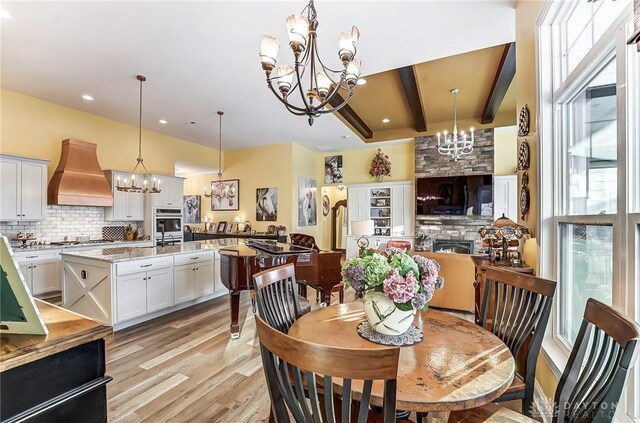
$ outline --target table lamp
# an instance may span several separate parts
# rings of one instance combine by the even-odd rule
[[[492,223],[480,229],[478,232],[481,238],[488,240],[491,248],[493,248],[493,244],[492,240],[496,240],[501,242],[502,253],[500,259],[496,264],[507,265],[511,265],[507,252],[511,241],[531,238],[532,234],[529,228],[518,224],[508,218],[504,214]]]
[[[364,220],[360,221],[351,221],[351,235],[358,235],[360,236],[357,241],[357,245],[362,249],[366,249],[369,245],[369,241],[367,237],[374,234],[374,220]]]
[[[201,220],[204,224],[204,231],[205,233],[208,232],[208,223],[211,222],[211,218],[208,216],[203,216]]]

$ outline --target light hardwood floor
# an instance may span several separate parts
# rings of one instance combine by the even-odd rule
[[[108,409],[110,422],[234,422],[267,422],[269,413],[269,397],[264,379],[254,320],[248,292],[243,292],[240,313],[243,324],[240,340],[231,340],[229,334],[229,308],[227,295],[115,333],[106,339],[107,355],[107,374],[114,378],[108,385]],[[354,300],[354,292],[348,289],[344,299],[348,302]],[[312,307],[317,307],[313,290],[308,290]],[[332,304],[338,303],[337,293],[333,295]],[[453,313],[461,317],[472,318],[462,313]]]
[[[269,408],[269,398],[264,379],[258,343],[255,337],[255,322],[251,311],[248,293],[242,293],[241,318],[246,315],[240,340],[231,340],[229,334],[229,309],[227,296],[204,303],[116,333],[107,339],[107,373],[115,379],[108,386],[109,422],[260,422],[268,420]]]

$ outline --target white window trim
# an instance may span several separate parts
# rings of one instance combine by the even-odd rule
[[[621,39],[629,34],[632,27],[632,7],[627,7],[562,84],[554,91],[566,60],[554,61],[552,42],[563,42],[552,38],[553,28],[551,24],[559,16],[568,14],[567,7],[560,1],[548,1],[544,5],[536,23],[536,59],[538,111],[537,127],[538,139],[538,157],[537,170],[540,177],[537,190],[540,207],[538,215],[538,271],[541,276],[557,280],[557,243],[559,239],[556,232],[559,222],[577,223],[581,221],[581,216],[555,216],[561,205],[563,187],[556,176],[562,169],[561,165],[555,164],[554,158],[564,159],[564,155],[558,155],[557,147],[541,141],[558,139],[555,122],[556,116],[553,105],[575,91],[578,86],[585,84],[590,73],[616,52],[618,80],[625,81],[617,86],[619,111],[626,107],[626,113],[618,122],[618,140],[622,137],[638,142],[618,142],[618,193],[627,186],[633,187],[636,183],[636,191],[640,191],[640,169],[628,165],[640,159],[640,82],[637,77],[640,72],[640,61],[637,56],[628,54],[630,48]],[[640,321],[640,264],[637,259],[640,254],[640,192],[618,197],[618,211],[617,215],[589,216],[589,221],[612,224],[622,229],[614,232],[614,251],[625,256],[614,270],[614,280],[625,280],[624,284],[614,283],[613,303]],[[570,351],[564,343],[556,337],[559,301],[556,301],[542,347],[541,354],[555,375],[559,379],[568,359]],[[617,413],[616,422],[638,422],[633,416],[640,416],[640,404],[633,394],[640,398],[640,364],[636,363],[636,370],[630,376],[621,406],[625,412]],[[632,102],[626,101],[627,96],[634,98]],[[625,63],[629,57],[632,63]],[[625,107],[630,103],[634,106]]]

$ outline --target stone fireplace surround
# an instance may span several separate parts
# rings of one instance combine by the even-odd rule
[[[452,158],[437,153],[437,136],[424,136],[415,138],[415,168],[416,178],[425,177],[437,177],[467,175],[481,175],[494,173],[494,129],[482,129],[475,132],[475,144],[473,153],[462,157],[456,163]],[[482,241],[478,235],[478,230],[493,221],[493,216],[438,216],[432,215],[426,216],[416,215],[416,230],[425,233],[430,239],[421,247],[427,250],[432,250],[432,240],[447,240],[474,241],[474,254],[483,251]]]

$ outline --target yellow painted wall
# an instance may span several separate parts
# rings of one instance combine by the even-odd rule
[[[338,153],[326,153],[318,154],[319,162],[324,169],[324,157],[328,156],[341,154],[343,157],[343,183],[348,184],[371,183],[377,180],[368,174],[371,162],[376,152],[378,145],[364,149],[342,151]],[[415,179],[415,141],[388,145],[381,143],[380,147],[384,153],[388,155],[391,162],[391,177],[385,177],[385,181],[402,181]]]
[[[511,175],[515,173],[517,166],[517,134],[518,130],[517,126],[511,126],[507,127],[494,128],[494,174],[498,176],[507,175]]]
[[[138,131],[137,127],[55,104],[2,88],[2,100],[0,138],[0,152],[4,153],[50,160],[49,177],[53,175],[61,154],[61,141],[68,138],[78,139],[98,144],[97,155],[102,169],[131,170],[135,164],[138,148]],[[147,130],[143,130],[142,149],[145,164],[150,172],[174,175],[175,160],[183,160],[204,166],[217,167],[217,150]]]
[[[223,221],[230,222],[237,215],[241,216],[243,221],[250,221],[254,230],[264,232],[270,224],[284,224],[290,232],[294,209],[292,201],[293,186],[292,181],[292,143],[287,143],[247,149],[235,150],[225,152],[224,179],[239,179],[239,188],[240,194],[238,211],[211,211],[211,199],[203,197],[201,203],[201,216],[210,216],[213,222]],[[257,222],[255,209],[256,201],[256,188],[278,187],[278,222]],[[211,182],[217,180],[217,173],[190,177],[185,180],[184,190],[186,195],[202,195],[204,186],[210,192]]]
[[[552,369],[551,369],[542,355],[539,355],[537,360],[536,373],[536,379],[545,397],[550,405],[553,401],[558,381]]]

